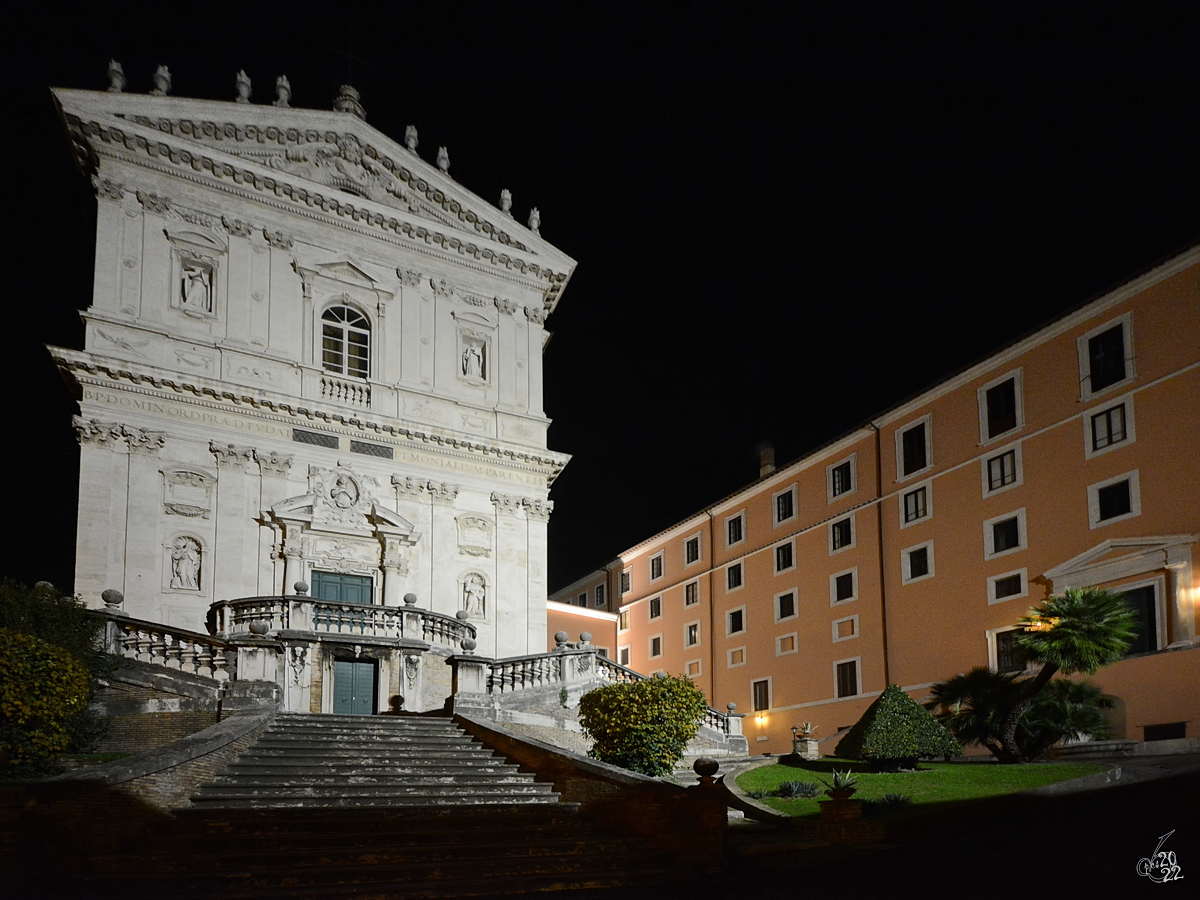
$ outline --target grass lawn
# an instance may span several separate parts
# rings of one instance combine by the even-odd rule
[[[912,802],[906,808],[889,811],[889,819],[895,813],[912,813],[922,806],[998,796],[1105,771],[1107,766],[1090,763],[1039,763],[1007,765],[984,763],[922,763],[919,771],[911,773],[870,773],[865,764],[847,760],[823,759],[797,767],[779,764],[761,766],[737,777],[737,784],[744,792],[773,790],[786,781],[806,781],[816,783],[824,791],[822,781],[831,782],[833,770],[853,770],[858,777],[857,791],[853,798],[865,800],[882,797],[886,793],[898,793],[908,796]],[[800,817],[819,814],[818,799],[827,799],[823,793],[817,799],[790,799],[763,797],[758,801],[786,814]]]

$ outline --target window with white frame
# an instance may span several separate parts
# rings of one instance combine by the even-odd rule
[[[983,493],[985,497],[1018,485],[1022,482],[1021,445],[1017,444],[989,456],[985,456],[982,461]]]
[[[690,647],[697,646],[701,641],[701,623],[697,621],[685,624],[684,629],[684,647]]]
[[[742,567],[742,563],[735,563],[727,567],[726,572],[726,592],[735,590],[741,587],[743,583]]]
[[[649,657],[654,658],[662,656],[662,635],[658,634],[650,637],[649,642]]]
[[[831,524],[829,534],[829,553],[835,553],[853,547],[855,543],[854,516],[850,515]]]
[[[775,602],[776,621],[780,621],[792,618],[797,615],[796,596],[795,590],[791,590],[776,595]]]
[[[602,607],[606,605],[605,590],[605,585],[601,584],[596,586],[594,590],[594,603],[595,607]]]
[[[739,513],[729,517],[725,520],[726,540],[726,545],[731,546],[739,543],[743,541],[745,537],[744,532],[744,513]]]
[[[1023,508],[988,520],[984,522],[985,559],[991,559],[1023,550],[1027,547],[1025,521],[1025,509]]]
[[[794,541],[790,540],[775,547],[774,555],[775,573],[781,573],[789,570],[794,567]]]
[[[1023,632],[1022,628],[1007,628],[997,630],[991,633],[991,660],[993,669],[1002,674],[1021,674],[1028,668],[1030,660],[1029,654],[1020,645],[1018,639]]]
[[[929,517],[931,510],[931,486],[928,482],[910,490],[903,492],[901,496],[901,526],[904,527]]]
[[[699,582],[694,581],[684,584],[684,606],[696,605],[699,601]]]
[[[695,535],[685,541],[684,547],[685,565],[690,565],[699,561],[701,552],[701,540],[699,535]]]
[[[727,637],[745,631],[745,607],[743,606],[726,612],[727,633]]]
[[[776,636],[776,656],[780,656],[798,652],[798,634],[794,632],[784,635]]]
[[[851,493],[855,490],[855,471],[856,455],[851,455],[851,457],[838,463],[828,466],[826,470],[827,480],[827,497],[830,502],[836,498]]]
[[[622,666],[629,667],[631,659],[631,647],[627,645],[619,646],[618,653],[618,663]]]
[[[1017,570],[990,577],[987,582],[988,588],[988,599],[989,605],[1027,596],[1027,569],[1022,569]]]
[[[834,643],[851,639],[858,637],[858,615],[847,617],[832,621],[832,639]]]
[[[927,415],[916,422],[898,430],[896,434],[898,479],[902,480],[924,471],[931,466],[931,418]]]
[[[588,595],[586,591],[578,595],[577,602],[578,607],[586,607],[587,605]]]
[[[698,677],[702,673],[701,660],[689,660],[685,665],[685,674],[689,677]]]
[[[834,667],[836,696],[838,699],[856,696],[860,693],[859,674],[859,658],[834,662]]]
[[[632,571],[629,567],[622,571],[620,578],[620,590],[622,595],[623,595],[631,591],[631,579]]]
[[[648,604],[648,615],[649,619],[655,619],[661,617],[662,611],[661,596],[657,596],[649,599]]]
[[[1135,470],[1088,486],[1087,490],[1090,528],[1095,528],[1104,526],[1140,515],[1139,470]]]
[[[1153,652],[1159,648],[1157,621],[1158,615],[1155,584],[1147,584],[1131,587],[1122,591],[1123,598],[1135,618],[1136,629],[1134,638],[1126,652],[1126,656],[1140,653]]]
[[[651,582],[662,578],[664,573],[663,564],[664,554],[661,552],[649,558],[649,573]]]
[[[630,625],[630,613],[629,609],[621,609],[618,614],[618,629],[621,631],[625,631],[629,629]]]
[[[774,495],[774,523],[778,525],[794,518],[796,513],[795,494],[795,487],[793,486],[784,491]]]
[[[830,591],[831,605],[857,599],[857,567],[830,576]]]
[[[746,649],[743,645],[742,647],[732,648],[727,651],[727,667],[730,668],[746,664]]]
[[[1023,425],[1022,378],[1020,369],[992,381],[980,388],[978,394],[981,442],[985,443],[1014,431]]]
[[[351,307],[339,305],[326,309],[321,315],[322,335],[321,356],[323,370],[347,376],[367,378],[369,374],[371,329],[369,320],[361,313]]]
[[[759,712],[771,709],[770,694],[770,679],[754,680],[751,685],[752,693],[752,706],[754,712]]]
[[[1134,428],[1133,401],[1132,395],[1128,395],[1119,402],[1092,411],[1084,415],[1085,431],[1085,457],[1089,459],[1133,443],[1136,437]]]
[[[901,552],[902,576],[902,583],[906,584],[932,577],[934,573],[934,557],[932,540],[924,543],[907,548]]]
[[[1132,346],[1131,315],[1127,313],[1117,319],[1093,329],[1078,339],[1078,345],[1082,399],[1088,399],[1115,386],[1129,382],[1134,376],[1134,358]]]

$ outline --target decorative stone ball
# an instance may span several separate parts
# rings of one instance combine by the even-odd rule
[[[406,605],[410,606],[414,606],[417,602],[417,596],[413,593],[406,593],[403,597],[403,601]]]
[[[303,581],[296,581],[293,586],[297,594],[302,595],[306,595],[309,590],[309,585]]]
[[[568,633],[563,631],[558,631],[554,636],[555,641],[559,644],[564,644],[568,642],[569,637]]]
[[[693,764],[693,769],[699,777],[710,777],[716,774],[719,769],[719,764],[715,759],[707,757],[698,757]]]
[[[263,620],[254,620],[249,624],[249,629],[252,634],[259,636],[265,635],[269,630],[270,626],[268,622]]]
[[[733,702],[727,703],[727,709],[730,714],[734,713],[737,708],[737,704]]]
[[[477,644],[475,640],[469,637],[461,640],[460,643],[460,647],[466,652],[470,653],[476,648]]]
[[[588,632],[582,632],[580,635],[580,641],[583,643],[589,643],[592,639],[592,634]]]
[[[456,618],[460,621],[464,621],[468,618],[468,614],[466,610],[459,609],[455,614]]]
[[[107,589],[102,592],[101,596],[106,605],[113,608],[118,607],[123,603],[123,594],[119,591],[115,589]]]
[[[42,580],[44,581],[39,581],[34,584],[34,588],[37,590],[42,591],[56,592],[56,588],[51,582]]]

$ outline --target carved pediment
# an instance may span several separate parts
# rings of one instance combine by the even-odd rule
[[[1185,534],[1112,539],[1107,540],[1061,564],[1045,571],[1044,576],[1052,582],[1055,592],[1074,587],[1099,585],[1118,579],[1174,566],[1190,564],[1192,546],[1200,539],[1200,535]]]
[[[351,261],[347,260],[338,262],[319,264],[315,267],[317,273],[338,281],[351,283],[373,288],[376,283],[376,279]]]

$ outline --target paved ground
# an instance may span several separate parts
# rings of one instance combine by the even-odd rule
[[[1105,761],[1122,766],[1123,776],[1115,787],[1053,796],[1012,795],[926,815],[911,823],[889,829],[885,843],[867,847],[788,847],[775,830],[749,822],[731,827],[731,840],[742,855],[727,871],[662,890],[575,893],[590,900],[686,897],[748,900],[816,897],[925,897],[947,900],[1038,898],[1176,897],[1200,895],[1200,754]],[[1174,851],[1182,880],[1157,884],[1137,873],[1139,859],[1152,855],[1162,835],[1175,830],[1161,849]]]

